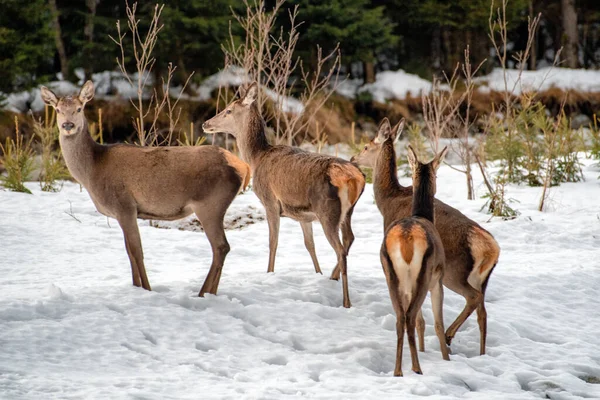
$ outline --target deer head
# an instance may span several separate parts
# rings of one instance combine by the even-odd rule
[[[258,88],[255,82],[247,90],[245,94],[239,99],[232,102],[221,112],[212,118],[204,122],[202,126],[205,133],[228,133],[235,137],[241,132],[241,128],[248,125],[248,120],[251,109],[257,107],[255,103],[258,97]]]
[[[41,87],[41,95],[44,102],[54,108],[57,114],[57,122],[59,129],[61,135],[69,136],[81,132],[86,122],[83,111],[85,104],[94,98],[94,85],[92,81],[87,81],[80,91],[77,97],[71,96],[66,96],[59,99],[51,90],[44,86]]]
[[[401,135],[404,125],[404,118],[392,129],[388,119],[384,118],[380,124],[377,136],[367,144],[365,146],[358,155],[352,157],[352,161],[356,162],[361,166],[374,168],[381,149],[384,142],[390,138],[393,142],[397,141]]]
[[[448,151],[448,146],[444,147],[441,152],[436,155],[433,160],[425,164],[420,162],[416,153],[412,146],[409,143],[408,148],[408,161],[411,167],[413,174],[413,187],[421,182],[428,182],[430,186],[427,191],[433,195],[436,193],[436,173],[444,159]]]

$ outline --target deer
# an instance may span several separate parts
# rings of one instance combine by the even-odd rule
[[[435,224],[444,246],[446,260],[443,281],[444,286],[465,298],[466,302],[465,307],[446,331],[446,343],[449,347],[458,330],[472,313],[476,310],[480,334],[480,354],[484,356],[486,349],[487,327],[487,312],[485,306],[485,294],[489,279],[499,259],[500,247],[491,234],[474,221],[470,219],[456,209],[435,198],[434,202]],[[376,205],[383,216],[385,229],[396,220],[409,216],[411,211],[414,187],[403,187],[398,181],[394,143],[401,135],[404,125],[403,119],[392,130],[388,119],[384,118],[379,127],[377,136],[367,144],[352,160],[364,167],[373,168],[373,186]],[[420,314],[418,318],[418,332],[424,332],[425,321]],[[421,334],[419,340],[419,349],[424,352],[424,340]]]
[[[396,313],[397,346],[394,376],[402,376],[402,358],[404,335],[407,334],[412,360],[412,370],[418,374],[422,374],[415,342],[415,330],[418,316],[422,319],[421,308],[429,290],[431,294],[435,330],[439,340],[443,359],[450,360],[445,340],[443,316],[443,280],[445,259],[444,248],[439,234],[434,225],[434,197],[436,190],[436,173],[448,150],[447,146],[426,165],[420,162],[413,148],[409,145],[408,158],[413,174],[412,215],[393,221],[386,229],[380,255],[393,307]],[[420,332],[421,338],[424,332]]]
[[[133,285],[150,291],[151,287],[145,269],[142,245],[137,219],[176,220],[195,213],[203,228],[212,249],[212,264],[199,294],[202,298],[206,292],[216,295],[225,259],[230,250],[223,226],[225,213],[237,194],[249,185],[250,167],[227,150],[214,146],[180,147],[174,146],[146,147],[124,144],[101,145],[92,139],[84,112],[85,105],[94,98],[94,83],[88,80],[77,95],[59,98],[48,88],[41,86],[41,95],[44,102],[55,109],[59,134],[59,141],[63,156],[70,173],[88,192],[97,210],[102,214],[117,219],[124,235],[125,245],[131,266]]]
[[[308,152],[296,147],[269,144],[265,132],[265,122],[262,118],[256,103],[259,88],[254,82],[239,99],[235,100],[214,117],[204,122],[203,129],[205,133],[214,134],[221,133],[230,134],[236,139],[242,160],[250,165],[253,178],[253,190],[265,208],[269,232],[269,258],[267,272],[274,272],[274,268],[281,217],[288,217],[299,222],[303,232],[305,246],[311,257],[316,273],[322,273],[315,251],[312,226],[312,222],[317,221],[321,223],[327,240],[336,253],[337,263],[330,278],[338,281],[341,272],[343,292],[343,306],[347,308],[352,307],[348,291],[347,266],[347,256],[354,239],[351,223],[353,210],[365,187],[365,177],[357,165],[337,157]],[[338,236],[341,229],[343,243]]]

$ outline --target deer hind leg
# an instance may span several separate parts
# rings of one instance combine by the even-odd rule
[[[466,283],[458,290],[453,290],[465,297],[466,301],[464,309],[446,331],[446,344],[449,346],[457,331],[483,300],[483,294]]]
[[[212,249],[212,262],[208,273],[204,283],[199,293],[199,297],[203,297],[205,293],[216,295],[225,259],[230,250],[230,247],[226,237],[223,225],[224,216],[229,203],[223,202],[227,207],[216,212],[213,208],[199,206],[194,208],[195,213],[201,223]]]
[[[397,329],[397,340],[396,359],[395,363],[394,376],[403,376],[402,369],[402,363],[403,347],[404,337],[406,325],[406,317],[403,311],[397,314],[396,331]]]
[[[432,308],[434,316],[434,325],[436,334],[439,340],[442,356],[444,360],[449,360],[449,356],[445,338],[444,330],[443,311],[443,298],[444,298],[442,281],[441,277],[435,279],[434,285],[431,289]]]
[[[417,313],[413,310],[409,310],[407,314],[406,328],[411,356],[412,364],[412,370],[418,374],[422,374],[422,372],[419,361],[418,356],[415,338],[416,318]]]
[[[345,216],[341,226],[342,235],[342,239],[346,254],[349,254],[349,250],[353,243],[355,238],[351,226],[351,220],[353,212],[354,206],[350,207]],[[337,264],[331,275],[331,279],[339,280],[340,275],[340,268]]]
[[[309,253],[311,257],[316,273],[322,274],[316,254],[313,233],[312,222],[299,222],[302,228],[304,239],[305,246]]]
[[[274,268],[277,248],[278,246],[278,241],[280,222],[280,217],[279,210],[276,210],[269,207],[266,209],[267,219],[269,230],[269,257],[268,272],[274,272]]]
[[[340,268],[342,280],[343,292],[343,306],[346,308],[350,308],[351,304],[349,296],[347,272],[347,254],[339,236],[339,231],[340,209],[338,208],[329,211],[321,221],[325,235],[330,244],[336,253],[337,259],[337,264]]]
[[[139,230],[136,217],[135,212],[130,214],[121,216],[117,218],[124,234],[125,244],[130,261],[132,272],[133,286],[141,287],[147,290],[151,290],[151,288],[147,276],[143,260],[143,252]]]
[[[417,315],[417,319],[416,326],[418,336],[419,344],[419,351],[424,353],[425,349],[424,339],[425,331],[425,322],[424,318],[422,314],[422,309],[419,309],[419,311]]]
[[[480,333],[480,355],[484,355],[486,350],[487,325],[487,311],[486,311],[484,298],[483,297],[480,303],[477,308],[477,316]]]

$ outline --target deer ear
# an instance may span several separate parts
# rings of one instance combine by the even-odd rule
[[[408,161],[410,166],[413,171],[415,170],[417,165],[418,165],[418,158],[412,146],[409,143],[408,148],[408,153],[407,151]]]
[[[436,155],[436,157],[432,160],[432,164],[433,164],[435,170],[437,171],[440,166],[444,160],[445,157],[448,151],[448,146],[446,146],[441,152]]]
[[[256,100],[258,96],[258,88],[256,84],[257,83],[253,83],[247,90],[245,95],[242,100],[242,104],[246,106],[249,106],[253,104]]]
[[[385,117],[381,122],[378,129],[378,133],[375,139],[374,138],[374,143],[381,144],[390,137],[391,132],[391,128],[390,123],[387,117]]]
[[[88,102],[93,99],[94,95],[94,85],[92,81],[88,80],[84,85],[81,90],[79,94],[79,100],[84,104]]]
[[[57,97],[51,90],[44,86],[42,86],[41,89],[41,97],[44,102],[45,103],[53,107],[56,107],[58,103],[58,99]]]
[[[399,122],[392,130],[391,134],[393,135],[394,141],[394,142],[398,141],[402,134],[404,127],[405,123],[405,119],[403,117]]]

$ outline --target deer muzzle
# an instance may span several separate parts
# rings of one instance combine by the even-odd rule
[[[74,127],[75,126],[74,123],[69,122],[65,122],[62,124],[62,128],[68,132],[72,130]]]

